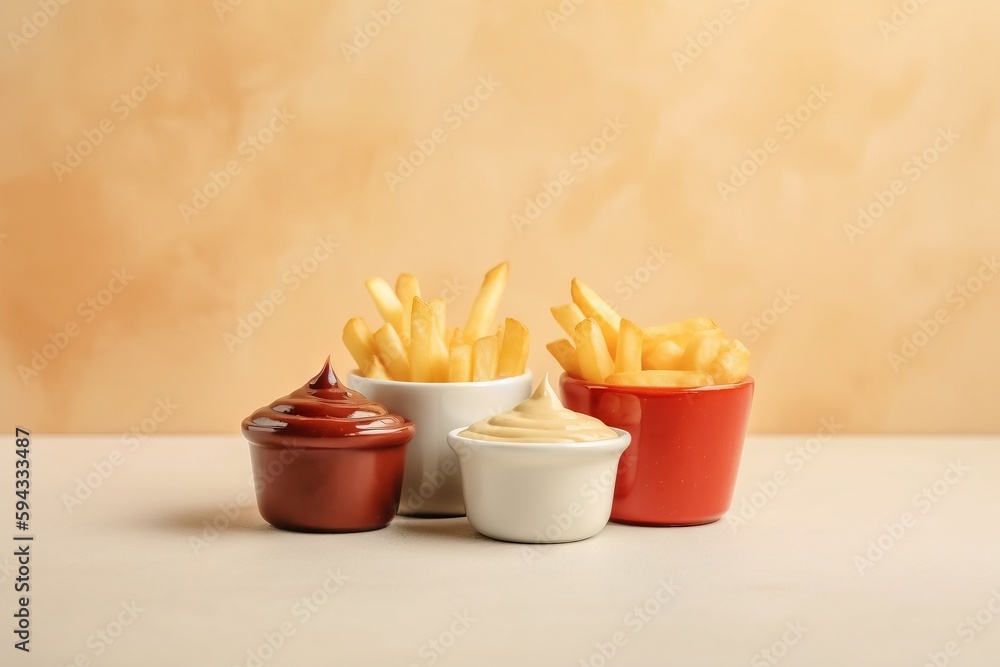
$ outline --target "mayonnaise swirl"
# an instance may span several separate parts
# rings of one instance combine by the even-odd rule
[[[593,417],[572,411],[564,407],[550,384],[546,375],[538,385],[531,397],[508,411],[477,422],[458,434],[464,438],[489,441],[515,441],[545,443],[584,442],[618,438],[617,433]]]

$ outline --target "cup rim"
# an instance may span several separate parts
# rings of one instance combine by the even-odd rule
[[[534,452],[545,453],[581,450],[598,450],[603,449],[624,451],[630,443],[631,435],[627,430],[608,426],[617,434],[615,438],[578,442],[547,442],[484,440],[469,438],[458,434],[469,427],[461,427],[451,430],[447,435],[449,445],[454,449],[453,443],[462,443],[478,449],[509,450],[529,450]]]
[[[529,368],[521,375],[479,381],[457,382],[425,382],[390,380],[371,378],[361,375],[360,369],[354,368],[347,373],[350,379],[356,378],[375,385],[390,386],[435,387],[495,387],[514,383],[523,378],[527,378],[530,384],[533,378],[533,374]]]
[[[594,382],[571,376],[564,371],[560,376],[560,386],[565,383],[582,386],[588,389],[601,389],[629,393],[656,395],[684,394],[723,391],[732,391],[755,386],[755,379],[749,375],[739,382],[726,384],[708,385],[697,387],[676,387],[629,385],[614,385],[598,382]]]

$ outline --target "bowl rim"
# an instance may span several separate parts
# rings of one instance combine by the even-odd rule
[[[513,384],[526,377],[530,385],[533,380],[533,374],[529,368],[521,375],[479,381],[457,382],[425,382],[390,380],[371,378],[361,375],[360,369],[354,368],[347,373],[349,378],[356,378],[375,385],[390,386],[431,387],[493,387],[502,386],[508,384]]]
[[[617,434],[615,438],[608,438],[599,440],[576,442],[542,442],[499,440],[482,440],[470,438],[459,435],[460,432],[466,430],[467,426],[457,428],[448,432],[447,439],[450,447],[455,442],[466,444],[475,449],[510,450],[529,450],[533,452],[546,453],[582,450],[594,450],[607,449],[612,451],[620,447],[622,452],[627,448],[631,441],[631,435],[627,430],[608,426]]]
[[[628,393],[654,395],[689,394],[722,391],[733,391],[750,387],[755,387],[755,379],[749,375],[739,382],[726,384],[708,385],[697,387],[676,387],[629,385],[614,385],[598,382],[594,382],[574,377],[564,371],[560,376],[559,381],[560,387],[565,383],[580,385],[588,389],[598,389]]]

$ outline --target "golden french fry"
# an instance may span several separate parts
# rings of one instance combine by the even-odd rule
[[[713,378],[715,384],[727,384],[740,382],[748,375],[751,354],[742,342],[736,339],[722,341],[718,355],[708,366],[707,371]]]
[[[599,325],[607,346],[609,354],[613,354],[617,346],[617,340],[621,319],[620,315],[602,298],[588,286],[575,277],[571,284],[571,297],[586,318],[594,318]]]
[[[467,382],[473,380],[472,371],[472,346],[468,344],[460,344],[452,345],[449,352],[448,382]]]
[[[720,329],[707,329],[694,332],[681,360],[679,366],[681,370],[697,370],[706,371],[709,365],[718,355],[724,337]]]
[[[603,381],[607,384],[621,386],[651,386],[674,387],[699,387],[713,384],[713,378],[708,374],[702,371],[662,370],[644,370],[635,372],[616,373],[609,376]]]
[[[435,329],[433,337],[431,350],[433,361],[432,365],[434,380],[436,382],[447,382],[449,373],[449,348]]]
[[[408,339],[410,331],[410,321],[413,298],[421,295],[419,283],[416,277],[407,273],[401,273],[398,277],[396,283],[395,292],[402,306],[402,320],[400,332],[401,338],[404,340]]]
[[[365,284],[381,316],[385,322],[392,325],[398,336],[403,332],[403,310],[402,303],[388,283],[383,278],[373,278],[366,280]]]
[[[433,309],[429,304],[419,297],[414,297],[411,315],[411,336],[409,352],[410,370],[410,380],[418,382],[442,382],[447,380],[448,372],[448,351],[437,331]]]
[[[377,355],[373,355],[365,366],[362,375],[369,378],[387,380],[391,380],[392,379],[388,371],[382,363]]]
[[[386,323],[373,334],[379,357],[393,379],[407,382],[410,378],[410,367],[408,354],[399,337],[398,333],[392,324]]]
[[[614,359],[615,364],[614,369],[615,373],[642,371],[642,352],[643,334],[641,329],[631,321],[623,318],[621,321],[618,336],[617,346]]]
[[[643,355],[643,369],[676,370],[680,370],[680,364],[684,354],[684,348],[673,339],[667,338],[649,352],[647,355]]]
[[[504,330],[498,355],[497,377],[508,377],[520,375],[525,372],[530,348],[530,338],[528,329],[518,320],[511,318],[506,318],[504,325]]]
[[[581,375],[584,379],[595,382],[603,382],[605,378],[614,372],[614,363],[608,350],[599,325],[595,318],[589,317],[579,323],[574,333],[574,339]]]
[[[496,336],[484,336],[472,342],[472,381],[478,381],[489,380],[495,377],[497,368],[499,343]]]
[[[693,333],[683,333],[670,335],[658,334],[651,338],[644,336],[643,343],[643,356],[644,364],[648,364],[648,358],[658,346],[666,342],[670,341],[680,348],[682,352],[686,348],[692,337]]]
[[[560,339],[549,343],[545,346],[551,354],[565,371],[568,375],[579,378],[582,377],[576,351],[572,343],[566,339]]]
[[[553,306],[550,310],[554,318],[563,330],[570,336],[574,336],[575,328],[585,317],[579,306],[575,303],[570,303],[557,306]]]
[[[449,348],[456,345],[464,344],[464,337],[462,331],[460,327],[456,327],[452,332],[446,341]]]
[[[646,327],[643,328],[644,335],[648,338],[654,338],[658,336],[673,337],[682,334],[692,334],[697,331],[712,329],[716,329],[719,327],[712,318],[704,317],[696,317],[664,324]]]
[[[500,300],[506,284],[509,272],[509,262],[503,262],[487,272],[472,307],[464,332],[464,340],[474,341],[486,336],[496,317]]]
[[[447,334],[446,309],[446,302],[441,298],[436,298],[429,301],[428,303],[434,314],[434,320],[436,329],[439,337],[444,341]]]
[[[377,354],[377,350],[371,330],[363,318],[356,317],[348,320],[343,331],[342,339],[349,352],[357,365],[358,369],[363,371],[370,362],[371,357]]]

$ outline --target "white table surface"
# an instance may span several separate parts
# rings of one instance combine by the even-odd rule
[[[643,528],[612,524],[588,542],[532,548],[493,541],[475,533],[464,518],[435,520],[397,518],[387,529],[363,534],[317,535],[282,532],[265,525],[254,504],[241,508],[229,527],[196,550],[192,538],[205,538],[204,523],[222,515],[221,507],[252,495],[247,447],[239,437],[151,437],[132,451],[119,437],[33,437],[31,654],[13,650],[13,545],[0,552],[0,607],[4,621],[0,665],[65,665],[342,665],[902,665],[945,664],[964,666],[1000,664],[1000,437],[836,437],[806,462],[794,453],[807,437],[749,437],[733,509],[781,470],[788,476],[745,526],[723,521],[693,528]],[[116,449],[122,454],[112,472],[72,514],[64,497]],[[857,557],[908,511],[914,518],[878,561],[860,571]],[[4,473],[8,525],[0,539],[13,544],[13,451]],[[283,630],[288,635],[277,650],[257,651],[267,636]],[[914,497],[936,484],[941,496],[935,503]],[[121,633],[108,645],[98,632]],[[312,612],[300,600],[314,596]]]

